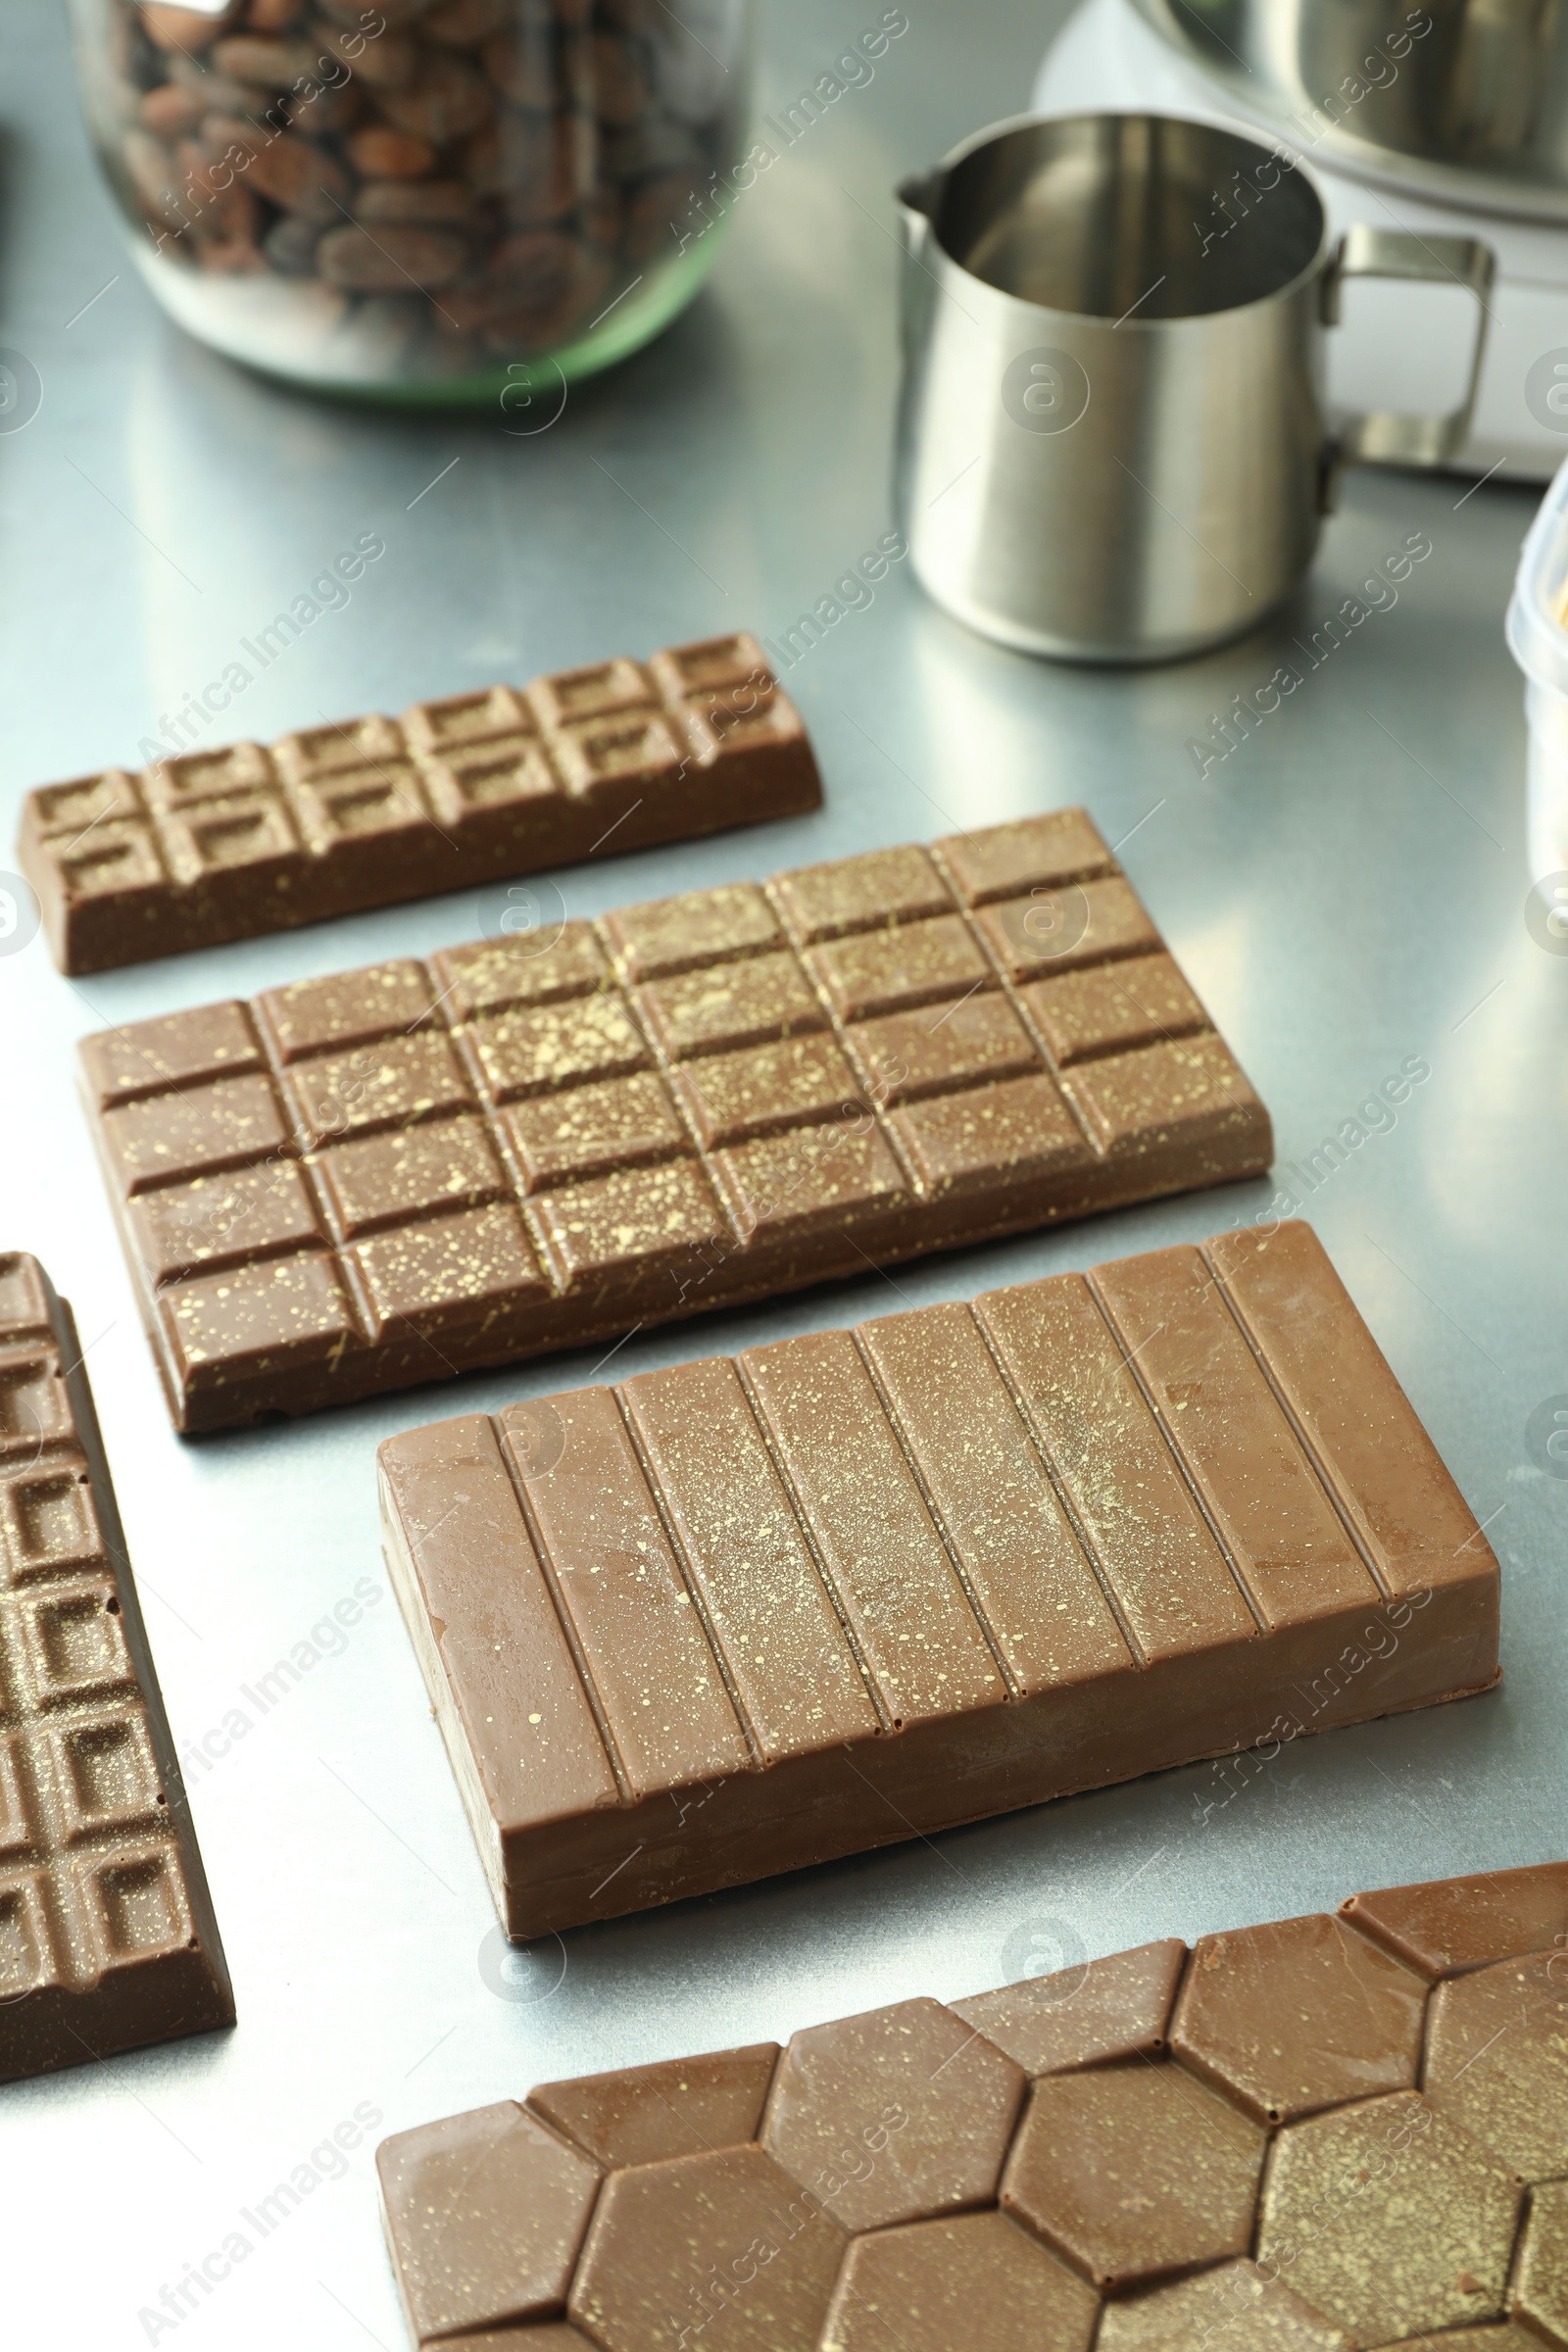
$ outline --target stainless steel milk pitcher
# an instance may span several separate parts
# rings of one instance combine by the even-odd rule
[[[974,628],[1015,648],[1064,659],[1154,662],[1211,647],[1253,626],[1287,596],[1310,564],[1337,466],[1358,462],[1442,466],[1465,440],[1479,375],[1494,258],[1483,241],[1355,227],[1331,248],[1322,198],[1300,163],[1224,127],[1154,115],[1094,114],[1007,122],[980,133],[899,193],[905,235],[903,301],[905,370],[897,457],[899,514],[916,573],[933,598]],[[1465,398],[1447,415],[1374,412],[1332,429],[1325,406],[1323,337],[1348,276],[1418,278],[1464,286],[1478,299],[1478,328]]]

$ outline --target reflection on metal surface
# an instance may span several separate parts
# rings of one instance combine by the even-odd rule
[[[1370,170],[1413,163],[1454,175],[1467,199],[1515,209],[1568,209],[1568,12],[1554,0],[1135,0],[1146,20],[1251,112],[1280,123],[1294,138]]]

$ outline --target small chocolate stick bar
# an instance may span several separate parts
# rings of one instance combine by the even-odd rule
[[[622,1337],[630,1329],[1173,1191],[1262,1172],[1272,1152],[1269,1118],[1088,817],[1072,809],[934,845],[894,849],[455,949],[102,1033],[82,1048],[89,1111],[176,1426],[189,1433],[329,1404],[555,1349]]]
[[[398,1435],[379,1451],[385,1554],[508,1934],[530,1938],[1234,1749],[1272,1752],[1303,1734],[1487,1689],[1497,1679],[1498,1565],[1309,1227],[1292,1221],[1026,1285],[668,1369]]]
[[[0,1254],[0,2083],[233,2023],[228,1977],[150,1654],[73,1316],[32,1257]]]
[[[540,678],[520,691],[505,684],[412,708],[399,722],[377,714],[307,728],[268,748],[254,742],[169,758],[135,775],[117,769],[39,789],[27,796],[18,849],[61,970],[79,975],[553,867],[809,810],[821,805],[820,777],[800,714],[777,687],[755,637],[740,634]]]
[[[1568,1866],[1551,1864],[1355,1895],[1331,1913],[1138,1948],[945,2006],[924,1997],[802,2031],[794,2038],[564,2082],[397,2134],[377,2151],[387,2241],[410,2332],[421,2351],[503,2352],[530,2337],[544,2352],[1345,2352],[1405,2344],[1430,2352],[1536,2352],[1568,2344]]]

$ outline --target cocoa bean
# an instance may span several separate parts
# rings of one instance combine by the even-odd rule
[[[442,323],[453,331],[466,333],[481,328],[489,321],[494,306],[494,297],[489,290],[481,286],[454,284],[442,290],[441,307],[444,317]]]
[[[322,275],[330,282],[359,292],[406,291],[411,282],[422,288],[443,287],[459,274],[468,255],[465,242],[455,235],[420,226],[385,224],[374,231],[347,223],[328,231],[319,242],[318,261]]]
[[[593,80],[593,109],[601,121],[618,129],[634,125],[649,104],[650,93],[648,74],[641,54],[630,42],[615,34],[599,32],[592,39]]]
[[[456,180],[400,180],[368,181],[360,188],[352,207],[355,217],[367,223],[385,221],[416,223],[423,225],[465,227],[471,224],[475,215],[474,200],[468,188]]]
[[[628,198],[621,239],[622,252],[629,261],[649,261],[665,249],[671,259],[678,250],[681,236],[701,233],[705,217],[691,207],[695,181],[690,173],[678,172],[660,176],[639,186]]]
[[[595,114],[595,66],[593,42],[586,32],[567,32],[558,44],[557,81],[560,103],[589,116]]]
[[[505,24],[510,14],[510,0],[437,0],[437,4],[429,9],[422,20],[421,29],[425,37],[444,44],[465,47],[476,46]]]
[[[623,226],[624,210],[619,191],[606,186],[597,192],[578,208],[576,217],[579,233],[589,245],[609,250],[614,249],[618,244]]]
[[[611,280],[609,259],[573,236],[553,231],[519,233],[503,239],[492,257],[486,278],[496,294],[490,323],[506,322],[515,326],[523,318],[557,322],[570,314],[585,323]]]
[[[384,124],[368,124],[347,140],[347,155],[356,172],[367,177],[378,179],[417,179],[430,172],[436,161],[436,150],[429,140]]]
[[[408,86],[383,93],[379,111],[398,128],[441,145],[478,130],[493,115],[495,102],[490,88],[474,67],[458,56],[429,51],[421,59],[418,72]]]
[[[249,107],[252,95],[243,84],[228,76],[219,74],[192,58],[187,58],[176,54],[169,60],[169,79],[201,101],[204,111],[242,113]]]
[[[423,18],[430,0],[317,0],[318,5],[325,16],[347,28],[365,29],[365,19],[372,14],[380,16],[387,26],[403,27]]]
[[[286,211],[302,214],[319,225],[339,220],[352,184],[348,173],[337,160],[302,137],[284,133],[257,151],[247,172],[248,184]]]
[[[557,76],[549,40],[536,32],[512,29],[497,33],[483,44],[482,58],[485,72],[504,97],[519,108],[547,113],[554,109],[557,93]]]
[[[168,138],[182,136],[195,128],[202,112],[201,104],[191,93],[170,81],[146,93],[141,99],[138,111],[141,123],[157,136]]]
[[[315,27],[322,49],[349,67],[368,87],[378,92],[406,85],[414,77],[420,54],[415,41],[407,34],[391,27],[373,36],[360,29],[351,30],[322,22]]]
[[[220,72],[240,82],[274,91],[288,88],[293,82],[313,73],[317,53],[309,44],[243,35],[220,39],[213,49],[213,61]]]
[[[358,78],[333,83],[318,81],[312,91],[301,95],[292,102],[290,111],[296,126],[306,135],[314,137],[339,136],[345,133],[358,122],[364,108],[364,98]]]
[[[597,182],[597,141],[594,123],[579,116],[556,116],[547,124],[527,116],[511,117],[504,132],[494,192],[499,195],[509,222],[517,227],[544,226],[564,217],[592,192]]]
[[[190,232],[199,241],[256,245],[261,216],[258,201],[237,175],[229,185],[220,186],[209,174],[207,162],[199,149],[182,145],[179,160],[192,187]]]

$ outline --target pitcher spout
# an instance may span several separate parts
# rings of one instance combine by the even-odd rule
[[[901,275],[901,322],[906,359],[911,356],[921,339],[929,313],[934,285],[932,267],[937,251],[934,221],[948,173],[943,166],[906,177],[894,191],[900,225],[904,260]]]
[[[933,235],[933,219],[946,179],[945,168],[937,167],[923,172],[911,175],[899,184],[895,191],[906,254],[912,259],[923,259]]]

